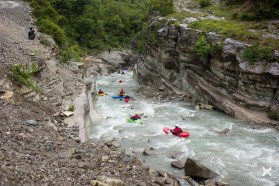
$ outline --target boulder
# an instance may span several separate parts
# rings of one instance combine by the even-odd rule
[[[219,176],[218,174],[206,167],[197,161],[193,159],[189,158],[188,157],[185,163],[184,168],[185,176],[189,176],[194,177],[201,179],[208,179],[213,178]]]
[[[147,156],[152,154],[151,150],[152,151],[153,150],[152,146],[151,148],[147,149],[149,148],[145,148],[143,152],[143,155]]]
[[[181,161],[172,161],[171,164],[171,166],[179,169],[183,169],[184,167],[183,162]]]

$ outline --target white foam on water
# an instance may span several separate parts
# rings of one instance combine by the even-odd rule
[[[244,128],[244,130],[245,130],[252,133],[258,133],[263,134],[268,133],[273,130],[269,128],[262,129],[258,129],[248,128]]]
[[[191,157],[207,164],[220,174],[225,180],[233,185],[276,185],[276,178],[262,177],[262,167],[272,167],[272,175],[279,175],[279,150],[278,143],[279,141],[278,132],[272,129],[263,128],[259,129],[252,129],[252,126],[218,112],[203,110],[195,110],[191,104],[184,103],[172,102],[157,103],[152,100],[144,99],[140,97],[134,96],[133,90],[138,88],[138,84],[132,78],[132,70],[123,75],[115,73],[113,77],[109,76],[98,79],[97,86],[109,95],[99,97],[97,105],[98,112],[103,116],[104,120],[100,123],[94,124],[91,137],[98,138],[110,139],[114,137],[121,139],[122,145],[126,147],[130,151],[138,152],[137,154],[147,162],[157,168],[172,173],[173,169],[169,163],[174,160],[166,157],[163,152],[170,153],[175,150],[182,154],[178,158],[182,160]],[[174,124],[178,124],[182,129],[190,132],[190,137],[185,139],[165,134],[162,129],[165,127],[174,128]],[[116,95],[122,87],[131,96],[135,97],[136,101],[132,101],[128,103],[111,98],[112,95]],[[144,113],[143,121],[143,125],[127,122],[125,118],[129,115],[134,115],[135,112]],[[142,157],[143,148],[152,146],[158,154],[148,157]],[[230,129],[227,135],[220,135],[217,133],[226,128]],[[123,80],[124,84],[118,83],[119,79]],[[112,118],[104,119],[110,116]],[[134,109],[129,108],[130,106]]]

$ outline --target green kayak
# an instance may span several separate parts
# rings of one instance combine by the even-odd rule
[[[136,120],[132,120],[129,116],[127,119],[128,122],[130,122],[142,124],[144,122],[140,119]]]

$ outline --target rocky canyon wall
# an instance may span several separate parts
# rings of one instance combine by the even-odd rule
[[[182,91],[188,94],[195,103],[209,103],[228,114],[235,117],[262,124],[269,124],[278,128],[278,121],[270,120],[267,115],[270,110],[275,111],[279,111],[279,92],[278,88],[279,78],[279,64],[276,62],[272,63],[258,62],[253,65],[242,59],[241,56],[244,50],[249,45],[229,38],[223,40],[220,35],[213,33],[205,33],[198,30],[192,29],[183,24],[177,25],[167,23],[166,19],[157,17],[149,24],[149,32],[156,32],[156,41],[153,37],[148,41],[144,52],[139,59],[135,71],[136,79],[141,83],[147,85],[153,85],[158,89],[164,89],[168,91],[174,88]],[[210,46],[218,46],[215,50],[211,50],[210,54],[210,58],[206,59],[197,55],[195,46],[198,40],[203,34]],[[155,25],[159,23],[163,26],[155,29]]]

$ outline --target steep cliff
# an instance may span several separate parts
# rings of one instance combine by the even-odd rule
[[[266,114],[270,111],[278,111],[279,107],[279,91],[278,87],[279,79],[279,66],[278,62],[268,63],[262,61],[252,64],[242,59],[242,55],[244,51],[249,45],[239,41],[228,38],[223,40],[220,35],[210,32],[208,33],[193,29],[188,28],[186,24],[179,24],[174,20],[167,20],[166,18],[154,17],[148,27],[149,38],[145,50],[141,58],[137,61],[136,78],[140,83],[147,85],[153,85],[160,90],[163,87],[169,91],[174,89],[183,91],[191,96],[194,102],[207,103],[213,104],[219,109],[235,117],[262,124],[270,124],[275,127],[278,127],[278,122],[274,120],[270,120]],[[206,41],[200,45],[208,45],[210,53],[208,58],[198,54],[197,47],[197,43],[203,35]]]

